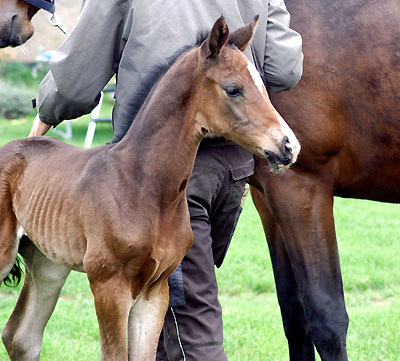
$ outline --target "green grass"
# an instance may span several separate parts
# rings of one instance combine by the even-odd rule
[[[358,200],[335,199],[335,216],[347,306],[350,318],[348,341],[349,360],[357,361],[400,361],[400,205],[385,204]],[[251,201],[247,201],[230,249],[222,268],[217,271],[224,316],[225,347],[230,361],[279,361],[288,360],[288,353],[276,296],[270,260],[260,221]],[[66,283],[55,311],[45,331],[42,360],[47,361],[59,360],[74,361],[81,360],[90,361],[99,359],[98,331],[91,293],[85,275],[73,272]],[[0,145],[9,140],[22,137],[29,133],[32,119],[26,119],[14,122],[0,119]],[[10,314],[18,296],[18,290],[1,287],[0,292],[0,326],[3,326]],[[88,117],[73,122],[73,143],[82,146],[88,121]],[[99,124],[95,139],[95,145],[108,141],[111,136],[111,124]],[[0,361],[8,359],[4,348],[0,345]]]

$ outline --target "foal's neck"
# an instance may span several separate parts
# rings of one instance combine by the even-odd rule
[[[127,134],[115,148],[122,157],[122,161],[135,178],[139,176],[143,182],[143,187],[157,187],[161,192],[166,193],[169,187],[173,193],[175,188],[179,189],[182,183],[189,179],[193,166],[198,147],[203,136],[201,129],[196,120],[197,103],[196,98],[196,79],[197,57],[194,52],[177,61],[160,81],[152,91],[134,121]]]

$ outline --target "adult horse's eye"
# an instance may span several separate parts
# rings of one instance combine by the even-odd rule
[[[226,93],[229,97],[234,98],[242,94],[242,89],[239,88],[235,86],[231,86],[224,89]]]

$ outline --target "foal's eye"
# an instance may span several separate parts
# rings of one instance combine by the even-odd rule
[[[242,94],[242,89],[239,88],[235,86],[231,86],[224,89],[226,93],[229,97],[234,98]]]

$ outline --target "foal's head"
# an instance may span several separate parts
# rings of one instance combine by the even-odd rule
[[[197,119],[202,125],[203,131],[223,135],[260,156],[267,159],[272,170],[276,170],[287,167],[294,163],[300,150],[299,142],[285,121],[281,118],[272,105],[261,77],[255,67],[246,57],[243,52],[251,42],[258,20],[258,16],[249,24],[229,34],[228,26],[222,16],[214,25],[208,37],[198,49],[199,69],[201,74],[198,86],[200,104]]]
[[[11,46],[15,47],[23,44],[33,35],[34,29],[31,20],[39,9],[39,8],[23,0],[0,0],[0,48]]]

